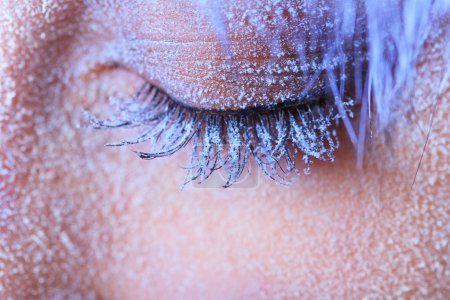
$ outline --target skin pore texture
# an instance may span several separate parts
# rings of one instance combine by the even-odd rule
[[[277,185],[254,168],[250,187],[225,189],[191,185],[180,189],[188,154],[182,151],[171,157],[144,163],[128,148],[104,148],[105,143],[118,140],[131,133],[122,131],[96,131],[85,124],[82,109],[108,114],[107,97],[116,94],[133,95],[145,77],[174,95],[190,92],[190,87],[207,88],[201,79],[219,80],[234,100],[239,91],[220,79],[221,73],[204,72],[205,56],[214,66],[223,63],[213,55],[225,52],[219,42],[205,48],[195,29],[199,26],[212,43],[215,35],[204,23],[190,21],[188,12],[192,7],[180,7],[178,1],[106,1],[100,4],[93,1],[3,1],[0,5],[0,211],[0,299],[227,299],[402,298],[445,299],[450,295],[450,239],[449,169],[450,87],[443,79],[448,73],[448,14],[433,24],[417,63],[417,74],[412,83],[413,88],[396,104],[396,118],[383,130],[371,129],[365,152],[363,170],[356,169],[356,153],[343,128],[339,128],[342,144],[333,163],[313,162],[311,175],[301,175],[289,188]],[[272,63],[263,50],[255,57],[246,59],[235,57],[234,64],[253,64]],[[122,11],[138,17],[128,21]],[[141,25],[145,15],[153,26]],[[257,83],[246,88],[259,90]],[[288,93],[291,87],[279,91]]]

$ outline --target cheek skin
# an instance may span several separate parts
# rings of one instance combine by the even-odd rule
[[[448,248],[448,172],[445,167],[448,156],[448,134],[449,90],[443,95],[436,114],[431,138],[415,186],[411,185],[424,140],[419,124],[426,124],[439,77],[434,71],[442,67],[442,55],[438,46],[429,50],[423,62],[413,98],[418,107],[404,119],[400,119],[391,134],[391,144],[377,137],[369,149],[366,169],[361,173],[355,170],[355,159],[350,146],[344,145],[335,164],[316,164],[310,177],[303,176],[292,188],[279,187],[260,175],[256,188],[219,190],[188,187],[183,192],[178,189],[187,157],[182,153],[170,158],[143,163],[127,150],[103,148],[104,143],[117,139],[116,134],[77,128],[74,116],[84,95],[77,86],[64,87],[57,72],[51,85],[47,83],[49,71],[60,69],[54,64],[46,46],[39,50],[24,47],[25,53],[15,53],[7,57],[9,69],[1,74],[17,83],[13,105],[1,111],[1,182],[0,231],[1,299],[11,295],[24,299],[44,297],[78,295],[82,298],[119,299],[182,299],[215,298],[219,295],[226,299],[282,299],[315,298],[325,295],[334,298],[373,296],[444,298],[449,293]],[[47,57],[48,61],[21,69],[13,61],[20,55],[29,55],[38,60]],[[4,100],[12,88],[2,85],[0,91]],[[29,84],[27,77],[32,74],[42,86]],[[443,44],[439,39],[429,44]]]

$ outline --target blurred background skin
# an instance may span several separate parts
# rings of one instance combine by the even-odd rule
[[[119,32],[111,16],[120,14],[114,7],[100,4],[80,4],[74,1],[50,1],[19,4],[15,1],[2,1],[0,7],[0,299],[67,298],[134,299],[266,299],[395,297],[444,299],[450,295],[449,240],[450,232],[449,201],[449,88],[436,101],[436,93],[445,63],[443,55],[448,32],[437,25],[422,54],[414,89],[401,107],[404,111],[386,133],[374,136],[367,150],[364,170],[360,173],[355,167],[355,152],[345,137],[334,164],[314,163],[311,176],[303,176],[290,188],[278,186],[259,174],[254,174],[258,183],[253,188],[209,189],[190,186],[180,191],[187,154],[181,152],[172,157],[148,162],[141,161],[128,149],[105,148],[104,144],[118,139],[122,133],[97,131],[81,126],[81,107],[102,110],[101,98],[115,91],[132,94],[137,87],[138,77],[128,70],[102,67],[74,72],[98,59],[101,64],[103,42]],[[183,6],[171,1],[163,1],[138,7],[141,14],[150,13],[156,28],[165,22],[179,23],[179,35],[191,35],[188,17],[182,18]],[[431,135],[414,185],[413,180],[424,145],[430,117],[435,100],[437,104]],[[120,4],[132,7],[137,1]]]

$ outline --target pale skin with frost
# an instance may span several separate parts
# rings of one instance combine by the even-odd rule
[[[27,299],[78,296],[82,298],[120,299],[290,299],[326,297],[333,298],[393,297],[444,298],[450,294],[449,239],[450,235],[449,180],[449,133],[450,91],[448,87],[437,98],[443,67],[447,32],[436,29],[422,52],[414,89],[401,107],[405,110],[389,129],[389,135],[374,135],[368,147],[363,172],[355,169],[355,151],[345,138],[333,164],[314,162],[311,175],[303,176],[288,188],[279,186],[261,175],[255,188],[206,189],[189,186],[181,192],[179,186],[183,178],[186,152],[178,153],[171,157],[148,162],[140,161],[130,150],[105,148],[103,144],[119,138],[121,132],[102,132],[78,126],[81,107],[99,105],[100,98],[114,90],[131,94],[137,87],[137,78],[128,70],[92,67],[123,55],[106,48],[119,31],[110,16],[120,16],[119,9],[95,4],[62,4],[57,1],[18,5],[5,0],[0,6],[1,92],[0,122],[0,298]],[[135,9],[157,25],[173,23],[178,30],[149,32],[153,40],[187,40],[201,33],[187,30],[189,19],[182,16],[182,8],[169,1],[148,8],[142,3]],[[160,86],[202,84],[194,64],[210,54],[204,52],[201,57],[180,58],[180,63],[154,59],[152,67],[171,71],[174,75],[158,81]],[[431,132],[416,181],[412,184],[423,149],[434,103],[437,103]],[[203,43],[189,43],[190,54],[202,51]],[[170,50],[183,53],[184,43],[173,43]],[[121,4],[131,11],[135,0]],[[131,22],[124,30],[137,31]],[[148,51],[158,56],[157,46]]]

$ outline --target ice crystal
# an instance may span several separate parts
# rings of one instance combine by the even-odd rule
[[[191,143],[192,155],[187,171],[185,184],[192,181],[204,181],[216,170],[225,168],[227,176],[223,186],[228,187],[237,181],[248,166],[249,161],[252,157],[263,172],[278,183],[289,184],[289,174],[298,171],[298,156],[305,162],[304,171],[308,174],[311,158],[333,161],[335,151],[340,145],[333,127],[341,117],[335,105],[321,98],[315,102],[286,105],[264,110],[260,109],[230,112],[194,109],[178,103],[152,85],[147,83],[133,99],[116,104],[114,116],[105,121],[90,116],[91,124],[98,129],[139,127],[141,131],[138,136],[110,145],[119,146],[142,143],[149,140],[151,149],[147,152],[136,152],[140,158],[148,160],[171,155]],[[345,112],[352,104],[351,100],[343,103]]]

